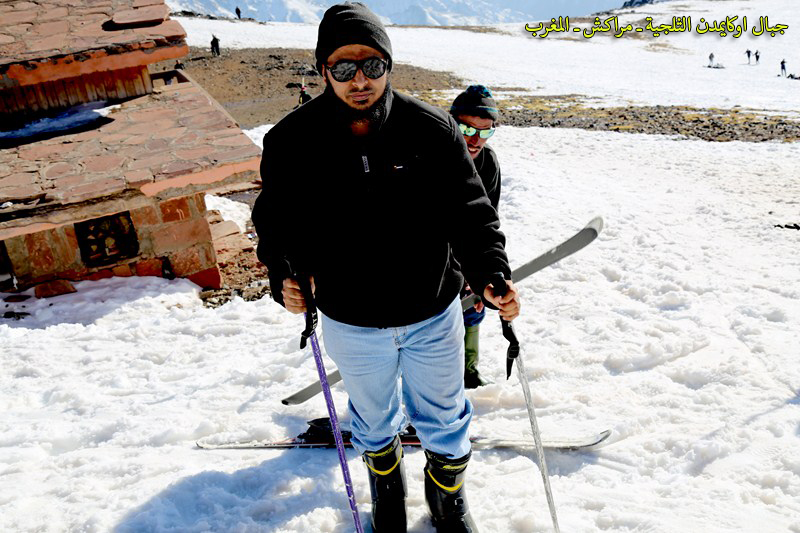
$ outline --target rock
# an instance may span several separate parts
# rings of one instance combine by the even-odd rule
[[[12,303],[16,303],[25,301],[31,298],[30,297],[29,295],[21,294],[13,294],[8,296],[3,299],[5,302]]]
[[[48,298],[71,293],[77,292],[72,283],[66,280],[52,280],[54,281],[45,282],[40,284],[35,287],[35,296],[38,298]]]

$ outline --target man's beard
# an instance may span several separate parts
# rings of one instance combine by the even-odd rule
[[[387,108],[388,96],[391,90],[391,83],[387,80],[384,92],[370,107],[363,109],[357,109],[352,107],[340,99],[335,93],[332,95],[335,101],[335,111],[338,117],[344,122],[350,125],[361,123],[367,123],[370,127],[381,124],[386,116]],[[325,89],[333,92],[332,88],[329,86]]]

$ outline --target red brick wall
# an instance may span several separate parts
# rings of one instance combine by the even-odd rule
[[[171,272],[177,277],[190,279],[202,287],[220,288],[221,282],[209,225],[205,217],[206,209],[203,193],[157,201],[130,211],[131,218],[139,241],[139,256],[98,268],[87,268],[82,262],[74,229],[72,225],[12,238],[5,241],[9,257],[20,289],[57,279],[74,280],[101,279],[113,276],[160,276],[165,272]]]
[[[10,261],[15,275],[21,287],[28,287],[35,284],[60,277],[66,279],[80,279],[89,273],[88,269],[81,263],[74,228],[70,225],[40,232],[12,238],[5,241]]]

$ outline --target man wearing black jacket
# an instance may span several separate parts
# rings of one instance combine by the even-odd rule
[[[406,531],[405,480],[398,434],[409,420],[416,428],[426,453],[425,490],[434,524],[439,532],[477,532],[468,510],[464,489],[465,470],[471,454],[468,429],[473,409],[463,389],[463,322],[458,299],[464,276],[505,319],[512,320],[519,314],[519,298],[511,280],[506,282],[508,293],[500,298],[489,281],[496,272],[511,277],[497,214],[490,204],[455,121],[448,114],[392,90],[388,79],[392,64],[392,47],[381,21],[362,3],[344,3],[329,8],[320,24],[316,52],[317,67],[327,84],[324,93],[287,115],[265,135],[261,171],[263,186],[252,215],[259,237],[258,256],[267,266],[274,299],[293,313],[302,313],[306,307],[298,281],[311,280],[324,334],[325,349],[340,370],[348,396],[354,447],[365,456],[372,497],[372,524],[374,532]],[[460,268],[452,261],[453,254],[459,258]]]
[[[471,85],[456,97],[451,106],[450,112],[456,120],[467,145],[468,152],[474,163],[492,206],[499,212],[499,202],[501,190],[501,175],[499,163],[496,153],[486,142],[494,134],[499,117],[499,111],[490,90],[482,85]],[[488,383],[478,372],[479,352],[479,327],[485,316],[484,304],[480,301],[475,307],[464,311],[465,340],[465,359],[464,384],[466,388],[473,389]],[[470,287],[466,285],[462,295],[471,293]]]

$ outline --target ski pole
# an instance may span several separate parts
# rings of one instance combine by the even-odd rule
[[[511,368],[516,359],[518,376],[522,388],[535,443],[536,452],[539,463],[549,509],[555,533],[560,533],[554,501],[549,481],[549,476],[543,449],[542,441],[536,417],[530,390],[524,368],[523,359],[520,355],[520,345],[511,323],[501,318],[503,336],[510,342],[507,354],[507,379],[510,375]],[[499,296],[503,296],[509,291],[503,273],[497,273],[491,278],[490,282],[494,288],[494,293]]]
[[[325,369],[315,329],[317,324],[317,313],[309,276],[296,276],[305,300],[307,310],[305,314],[306,326],[301,335],[300,348],[305,348],[308,339],[310,338],[314,357],[328,412],[344,481],[355,527],[356,533],[363,533],[363,527],[361,523],[347,461],[340,427]]]

